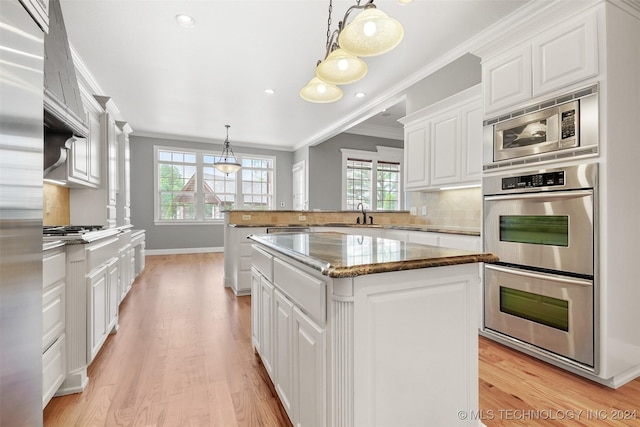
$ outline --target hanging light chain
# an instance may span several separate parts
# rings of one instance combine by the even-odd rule
[[[329,5],[328,12],[329,12],[328,17],[327,31],[326,36],[327,36],[326,45],[328,51],[331,37],[332,11],[333,8],[332,5],[332,0],[329,1]]]

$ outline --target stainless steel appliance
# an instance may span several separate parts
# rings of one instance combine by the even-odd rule
[[[101,225],[68,225],[64,226],[43,226],[43,240],[46,241],[62,240],[67,241],[74,241],[80,243],[87,243],[110,236],[118,234],[120,230],[112,228],[105,228]]]
[[[2,0],[0,7],[0,306],[0,425],[5,426],[42,426],[42,202],[43,124],[43,32],[19,0]]]
[[[595,224],[597,189],[597,164],[583,165],[514,173],[488,177],[483,179],[484,205],[484,248],[500,257],[500,262],[494,265],[485,264],[485,330],[494,333],[519,345],[534,346],[539,350],[570,363],[576,363],[589,369],[594,369],[595,338],[594,333],[594,271],[596,252]]]
[[[597,151],[598,131],[598,87],[594,85],[587,88],[488,120],[484,121],[484,149],[485,169],[518,163],[532,163],[551,158],[593,153]]]

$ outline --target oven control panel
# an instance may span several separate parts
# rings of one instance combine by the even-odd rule
[[[556,171],[554,172],[550,172],[502,178],[502,189],[506,190],[526,188],[547,187],[554,186],[563,186],[565,183],[565,171]]]

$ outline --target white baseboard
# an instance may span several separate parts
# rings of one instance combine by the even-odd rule
[[[182,254],[201,253],[205,253],[224,252],[224,247],[204,247],[202,248],[184,248],[162,249],[145,249],[145,255],[163,255]]]

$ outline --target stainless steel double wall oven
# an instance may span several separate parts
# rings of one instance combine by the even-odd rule
[[[558,167],[486,177],[483,181],[484,203],[484,249],[500,257],[499,264],[485,264],[485,332],[497,334],[504,339],[570,363],[593,370],[595,345],[594,326],[594,271],[596,258],[595,223],[597,200],[597,163],[576,166]]]

